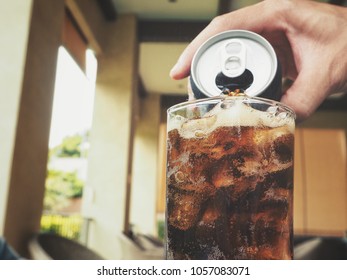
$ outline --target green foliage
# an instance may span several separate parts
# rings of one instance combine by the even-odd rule
[[[65,137],[60,145],[57,146],[50,150],[50,156],[62,157],[77,158],[75,157],[87,156],[83,153],[82,149],[82,146],[86,138],[88,138],[89,133],[87,131],[84,135],[78,134],[71,136]]]
[[[160,221],[157,221],[158,234],[158,238],[161,240],[164,240],[165,230],[165,221],[158,220]]]
[[[79,239],[82,225],[84,219],[79,215],[73,215],[67,216],[51,214],[44,214],[41,218],[41,232],[47,232],[54,233],[67,238],[77,240]]]
[[[79,215],[65,215],[57,214],[65,207],[69,206],[72,200],[76,198],[81,198],[83,193],[84,181],[78,178],[76,170],[68,172],[59,170],[48,169],[45,187],[46,188],[44,200],[44,213],[41,218],[41,232],[52,232],[68,238],[78,240],[82,226],[83,218]],[[49,162],[52,157],[65,158],[82,158],[87,156],[87,149],[83,149],[83,145],[86,145],[89,133],[85,133],[66,137],[61,144],[49,150]]]
[[[68,137],[67,137],[63,140],[61,144],[57,146],[56,155],[59,157],[80,157],[81,155],[81,151],[80,147],[82,142],[82,138],[81,135],[76,135]]]
[[[49,170],[46,179],[46,191],[44,201],[44,210],[57,210],[65,206],[69,203],[69,199],[74,198],[82,197],[84,182],[78,178],[76,172],[67,172],[56,170]]]

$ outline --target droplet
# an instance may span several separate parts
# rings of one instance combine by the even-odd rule
[[[183,172],[179,171],[175,174],[175,178],[178,183],[184,182],[185,176]]]
[[[184,119],[182,116],[178,115],[176,115],[175,118],[175,120],[179,121],[183,121]]]
[[[275,114],[277,113],[278,109],[278,107],[276,106],[270,106],[269,108],[268,106],[267,112],[274,115]]]
[[[283,119],[287,118],[287,113],[286,112],[282,112],[278,114],[278,118]]]

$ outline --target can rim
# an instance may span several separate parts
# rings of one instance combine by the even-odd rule
[[[246,102],[254,101],[258,103],[265,104],[271,106],[277,106],[281,108],[284,112],[289,113],[294,120],[296,119],[296,114],[294,110],[292,108],[285,104],[281,102],[261,97],[252,97],[245,95],[239,96],[235,96],[219,95],[221,96],[207,97],[209,98],[196,99],[183,102],[174,105],[167,109],[167,114],[171,114],[185,107],[187,107],[193,105],[206,103],[206,105],[213,104],[217,104],[223,100],[230,99],[240,99],[244,101],[242,102],[248,103]]]
[[[206,96],[211,97],[211,94],[201,87],[200,83],[197,83],[198,80],[196,71],[194,70],[201,56],[208,47],[205,46],[210,46],[220,41],[228,38],[227,34],[232,34],[238,38],[242,38],[251,39],[256,41],[262,44],[269,52],[271,56],[275,59],[273,72],[267,84],[264,85],[263,88],[259,89],[259,93],[255,96],[259,95],[270,85],[276,74],[278,66],[278,60],[275,52],[271,44],[263,37],[257,33],[248,30],[236,29],[232,29],[234,30],[229,30],[216,34],[208,39],[198,48],[193,57],[191,65],[190,74],[200,92],[204,93]]]

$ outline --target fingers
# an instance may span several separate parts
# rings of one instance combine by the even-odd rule
[[[170,72],[170,76],[172,79],[179,80],[189,76],[190,71],[190,67],[195,51],[195,50],[191,48],[187,48],[181,55],[176,63],[173,67]]]
[[[316,75],[316,73],[308,69],[301,71],[299,75],[295,81],[282,96],[281,102],[292,108],[295,112],[297,117],[297,121],[300,122],[308,118],[317,108],[324,100],[328,94],[328,89],[327,85],[323,83],[318,83],[325,77],[319,77],[322,75]]]

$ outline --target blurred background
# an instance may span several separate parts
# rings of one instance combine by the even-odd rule
[[[187,80],[174,81],[169,78],[169,71],[185,47],[215,16],[253,4],[259,1],[205,0],[56,0],[13,0],[0,3],[0,32],[2,39],[0,57],[0,233],[18,253],[28,258],[33,258],[29,245],[38,233],[53,233],[79,243],[107,259],[163,259],[163,238],[165,206],[165,187],[166,111],[171,105],[187,100]],[[309,119],[297,126],[295,148],[295,179],[294,232],[298,235],[331,236],[344,237],[347,229],[346,137],[347,121],[347,97],[344,92],[329,97]],[[346,1],[335,0],[330,2],[337,5],[346,5]]]

